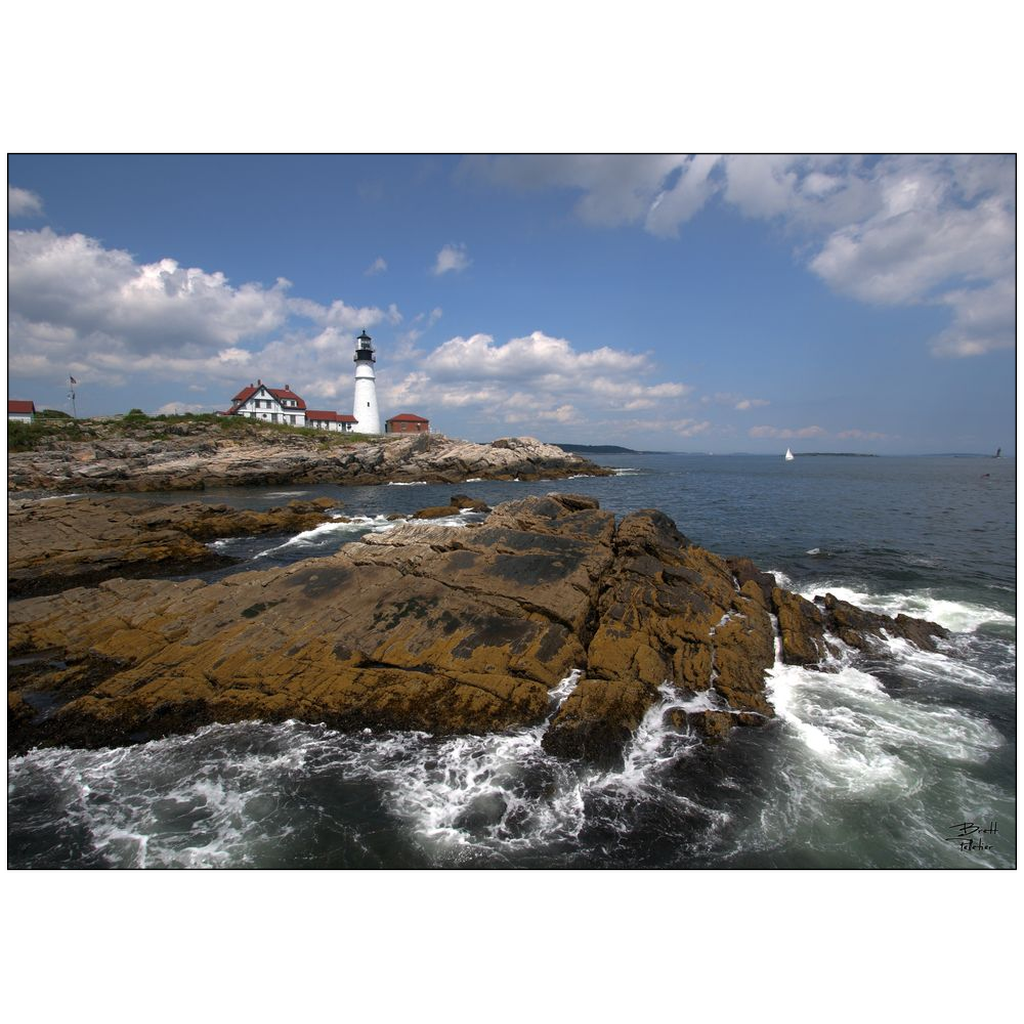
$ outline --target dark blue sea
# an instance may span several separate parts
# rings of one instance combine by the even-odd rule
[[[641,507],[665,510],[691,540],[722,555],[745,555],[807,597],[828,591],[873,610],[925,617],[953,631],[937,653],[923,653],[897,640],[870,658],[846,656],[825,673],[776,664],[768,687],[778,718],[765,729],[739,729],[714,748],[666,728],[662,713],[678,699],[668,686],[641,726],[620,770],[597,770],[551,759],[539,746],[544,726],[482,737],[438,738],[419,732],[339,733],[311,723],[216,725],[189,735],[124,748],[40,750],[9,760],[8,861],[11,867],[458,868],[1009,868],[1016,865],[1016,575],[1015,460],[977,457],[782,457],[778,456],[625,455],[596,457],[617,475],[564,481],[221,490],[161,497],[263,507],[324,495],[337,498],[353,521],[287,537],[216,541],[216,548],[245,560],[234,571],[327,555],[369,531],[390,529],[386,514],[446,503],[453,492],[491,503],[558,490],[588,494],[619,515]],[[552,698],[555,703],[576,683],[570,676]]]

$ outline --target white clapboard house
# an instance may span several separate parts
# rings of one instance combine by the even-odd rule
[[[225,415],[235,415],[293,426],[337,432],[351,432],[356,428],[357,422],[354,416],[325,410],[308,410],[305,401],[285,384],[284,388],[270,388],[259,379],[256,383],[242,389],[232,400],[232,406]]]
[[[251,384],[239,392],[232,400],[232,406],[228,411],[228,415],[236,415],[299,427],[306,426],[306,405],[303,399],[292,391],[287,383],[283,389],[268,387],[259,379],[256,384]]]

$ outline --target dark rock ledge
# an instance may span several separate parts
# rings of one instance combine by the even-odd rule
[[[326,510],[341,507],[339,502],[325,498],[307,502],[297,501],[261,512],[193,502],[171,505],[122,497],[56,498],[43,501],[8,501],[8,595],[15,598],[56,593],[78,586],[93,586],[110,579],[182,575],[232,564],[237,560],[219,555],[206,545],[213,539],[270,534],[294,534],[331,520]]]
[[[553,718],[542,739],[550,753],[601,762],[616,758],[667,679],[684,694],[714,690],[720,710],[681,714],[685,724],[715,738],[738,726],[760,726],[774,715],[765,695],[765,674],[774,662],[773,614],[779,618],[784,658],[802,664],[821,663],[831,632],[854,646],[870,645],[881,631],[927,645],[944,631],[929,622],[873,616],[827,597],[820,606],[783,591],[745,559],[729,562],[690,543],[661,511],[641,510],[619,521],[586,496],[552,495],[500,504],[481,526],[456,528],[420,522],[364,538],[334,555],[267,571],[239,573],[214,583],[118,579],[12,603],[10,613],[9,745],[15,752],[40,743],[91,746],[135,742],[218,722],[297,718],[342,728],[402,728],[444,733],[483,733],[539,723],[550,714],[549,690],[577,667],[584,676]]]

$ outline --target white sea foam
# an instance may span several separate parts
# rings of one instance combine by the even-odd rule
[[[295,497],[310,493],[308,490],[294,490],[292,491],[286,491],[270,492],[266,494],[266,497],[272,498]]]
[[[1002,678],[968,663],[960,657],[951,657],[943,651],[926,651],[918,648],[902,638],[890,638],[885,641],[892,657],[898,661],[901,677],[917,684],[926,690],[941,685],[983,692],[1013,693],[1016,689],[1015,681],[1010,674]],[[951,644],[942,646],[947,650],[956,650],[958,644],[955,639]]]
[[[641,469],[633,467],[612,467],[612,473],[617,476],[630,475],[642,475],[644,471]]]
[[[776,570],[768,569],[767,572],[775,578],[776,584],[780,588],[791,591],[794,590],[794,582],[786,573],[780,570]]]
[[[768,696],[777,713],[804,747],[814,755],[819,785],[857,793],[883,786],[898,791],[916,785],[914,762],[919,755],[958,763],[983,759],[1004,742],[1000,734],[988,724],[949,707],[933,706],[891,696],[874,676],[846,663],[835,672],[823,672],[790,665],[778,665],[768,672]]]
[[[972,603],[955,601],[935,597],[930,590],[906,593],[871,594],[831,583],[822,583],[805,587],[800,590],[801,595],[811,601],[815,595],[831,593],[837,598],[854,604],[867,610],[894,617],[900,613],[934,622],[954,632],[971,632],[986,624],[1015,625],[1015,617],[995,609]],[[779,581],[780,587],[790,584]]]
[[[828,863],[841,863],[848,856],[850,865],[963,866],[941,832],[945,819],[968,807],[972,815],[1012,818],[1014,813],[992,786],[975,780],[970,766],[985,762],[1005,741],[998,731],[985,721],[955,708],[889,694],[876,677],[854,666],[845,657],[834,663],[835,672],[825,672],[778,663],[768,674],[768,696],[782,724],[781,749],[775,760],[777,773],[754,827],[738,839],[743,850],[791,845],[796,835]],[[934,669],[943,656],[913,652],[896,643],[901,673],[916,658],[919,670]],[[878,816],[891,820],[891,829],[877,833]],[[974,866],[996,866],[999,858],[991,858]],[[848,849],[851,842],[863,845],[855,852]]]
[[[698,741],[690,735],[688,727],[672,727],[669,713],[673,710],[690,710],[691,706],[703,708],[703,695],[686,701],[671,684],[663,683],[659,688],[660,698],[646,712],[624,754],[623,770],[609,773],[603,783],[636,788],[646,781],[652,769],[674,762],[689,752],[689,748],[696,746]]]
[[[428,481],[389,481],[387,486],[423,486],[428,485]]]
[[[374,517],[362,516],[353,517],[348,521],[336,521],[324,523],[298,534],[284,542],[261,551],[253,558],[260,558],[298,547],[316,547],[325,540],[336,535],[375,533],[384,532],[393,528],[400,520],[391,521],[384,516],[379,515]]]
[[[549,692],[551,711],[542,724],[510,733],[448,739],[430,751],[429,758],[417,758],[390,779],[389,801],[395,813],[407,821],[423,842],[453,854],[474,849],[509,850],[577,835],[585,817],[580,770],[547,755],[540,745],[547,724],[578,684],[582,673],[575,669]]]

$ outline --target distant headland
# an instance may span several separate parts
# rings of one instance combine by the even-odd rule
[[[550,442],[555,446],[567,452],[594,454],[631,454],[652,455],[677,454],[672,452],[664,451],[638,450],[616,445],[593,445],[569,443]]]

